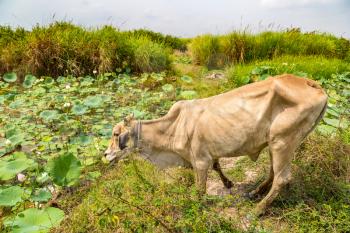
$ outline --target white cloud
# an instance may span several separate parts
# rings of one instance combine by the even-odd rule
[[[317,5],[321,5],[333,3],[332,4],[339,2],[338,0],[261,0],[261,5],[264,6],[273,8],[277,8],[296,7],[304,6]]]

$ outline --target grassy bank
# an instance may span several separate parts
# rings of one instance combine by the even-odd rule
[[[36,26],[30,31],[26,31],[22,29],[13,30],[8,27],[0,27],[0,74],[13,71],[17,72],[20,76],[29,73],[39,76],[49,75],[53,77],[63,76],[68,74],[77,76],[89,74],[111,72],[132,72],[136,73],[147,72],[158,72],[170,69],[170,53],[173,48],[182,47],[181,40],[177,38],[155,33],[145,30],[126,32],[122,32],[110,26],[106,26],[98,29],[87,29],[65,22],[57,22],[47,26]]]
[[[348,72],[350,72],[350,63],[342,60],[333,58],[329,59],[322,56],[288,56],[275,57],[274,59],[259,60],[246,64],[233,64],[226,69],[226,76],[236,87],[243,85],[251,81],[263,80],[269,76],[272,76],[285,73],[289,73],[304,77],[308,77],[317,80],[325,80],[332,79],[332,75]]]
[[[338,38],[332,35],[315,33],[302,33],[296,29],[292,29],[284,32],[265,32],[258,34],[252,34],[244,32],[234,32],[224,35],[204,35],[196,37],[192,40],[189,46],[193,59],[195,63],[213,68],[223,67],[228,64],[235,63],[250,62],[255,60],[272,59],[284,55],[320,55],[329,58],[350,59],[350,44],[349,40],[342,38]]]

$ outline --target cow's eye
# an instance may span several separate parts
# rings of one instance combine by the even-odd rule
[[[114,133],[114,136],[118,137],[120,135],[118,133]]]

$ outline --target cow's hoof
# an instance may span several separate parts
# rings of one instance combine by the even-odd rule
[[[233,183],[229,180],[228,180],[224,182],[224,186],[228,189],[231,189],[233,187]]]
[[[255,209],[253,210],[252,214],[257,217],[260,217],[265,214],[266,210],[267,209],[263,206],[257,205]]]

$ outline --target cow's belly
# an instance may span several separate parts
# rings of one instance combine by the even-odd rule
[[[152,163],[156,165],[158,167],[162,169],[173,167],[181,166],[182,167],[189,167],[191,166],[189,162],[182,157],[177,154],[177,153],[169,151],[165,151],[156,149],[150,149],[146,151],[143,151],[143,153],[141,153],[141,156],[148,160]]]
[[[244,113],[235,118],[234,116],[229,119],[216,119],[216,122],[221,121],[215,125],[207,125],[205,126],[207,130],[201,141],[202,147],[204,147],[210,152],[211,156],[219,158],[222,157],[232,157],[244,155],[249,155],[254,160],[256,160],[259,153],[267,144],[268,126],[268,122],[255,119],[250,116],[250,120],[244,119]]]

